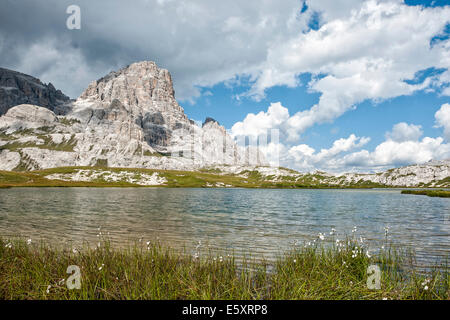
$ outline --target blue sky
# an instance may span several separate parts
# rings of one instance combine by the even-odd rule
[[[327,148],[339,137],[348,136],[353,133],[359,136],[371,137],[371,141],[365,147],[372,149],[385,140],[385,133],[391,129],[396,123],[404,122],[421,125],[425,136],[438,137],[442,135],[442,128],[435,127],[435,114],[443,104],[450,102],[450,97],[422,90],[409,95],[405,95],[379,102],[369,100],[356,105],[356,109],[346,113],[332,122],[317,125],[309,130],[300,138],[299,142],[307,144],[317,149]],[[304,75],[301,87],[289,88],[285,86],[276,86],[266,91],[266,97],[260,101],[245,98],[238,101],[234,96],[248,90],[248,86],[229,86],[221,83],[214,86],[201,89],[210,93],[203,95],[193,103],[181,102],[186,114],[191,118],[201,122],[208,116],[218,120],[225,128],[230,129],[236,122],[241,121],[250,113],[257,113],[261,111],[266,111],[271,102],[280,102],[292,113],[309,108],[318,102],[320,94],[308,92],[307,83],[311,75]]]
[[[353,134],[359,137],[369,137],[370,141],[364,145],[364,149],[371,150],[386,141],[386,137],[396,124],[404,122],[409,125],[420,126],[422,134],[419,139],[425,137],[438,139],[443,136],[444,126],[439,126],[435,116],[442,106],[450,101],[449,95],[440,91],[445,84],[440,83],[434,86],[426,86],[422,89],[385,98],[365,99],[361,102],[355,103],[351,110],[346,112],[330,121],[316,124],[304,131],[294,143],[287,143],[291,146],[305,144],[316,150],[329,149],[337,139],[348,137]],[[219,120],[227,129],[231,129],[236,122],[240,122],[250,113],[256,114],[261,111],[266,111],[269,105],[274,102],[279,102],[288,109],[291,115],[299,111],[306,110],[318,103],[321,93],[316,91],[312,93],[309,83],[312,77],[311,73],[305,72],[296,75],[298,83],[294,88],[287,85],[276,85],[265,89],[263,98],[256,100],[246,96],[236,99],[237,96],[249,91],[252,85],[248,78],[244,78],[231,84],[227,82],[218,83],[213,86],[199,88],[204,93],[194,103],[182,102],[186,112],[192,119],[201,120],[207,115]],[[432,67],[422,70],[417,70],[413,77],[403,79],[406,83],[416,85],[423,84],[426,79],[437,77],[446,72],[447,68],[439,68]],[[435,8],[447,6],[449,1],[405,1],[405,5],[423,8]],[[320,30],[321,26],[328,22],[322,20],[320,12],[309,13],[308,28],[303,32],[307,33],[311,30]],[[415,157],[406,157],[396,161],[381,163],[380,167],[366,167],[366,171],[375,171],[389,167],[414,163]],[[448,20],[446,26],[439,32],[429,39],[430,46],[448,41],[450,33],[450,25]],[[302,14],[308,14],[309,7],[305,3]],[[442,147],[444,157],[448,157],[449,153],[445,151],[448,146]],[[296,167],[295,160],[289,166]],[[351,168],[335,168],[342,171]]]
[[[450,6],[448,1],[382,0],[279,0],[252,1],[230,0],[135,0],[132,6],[121,0],[48,0],[38,4],[33,0],[9,1],[4,3],[0,12],[0,59],[2,66],[30,74],[54,85],[73,98],[78,97],[91,81],[136,61],[150,60],[171,71],[177,99],[189,117],[200,122],[207,117],[216,118],[235,138],[264,135],[273,128],[280,131],[280,140],[261,148],[269,162],[304,171],[323,170],[333,172],[355,171],[369,172],[450,157]],[[73,4],[81,6],[81,30],[66,29],[67,7]]]

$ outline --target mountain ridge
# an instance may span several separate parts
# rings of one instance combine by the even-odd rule
[[[6,113],[11,108],[17,105],[24,104],[31,104],[41,106],[53,110],[59,106],[70,101],[70,98],[57,89],[50,83],[47,84],[43,83],[38,79],[29,75],[4,68],[0,68],[0,116]]]
[[[159,69],[153,61],[142,61],[130,65],[90,83],[78,99],[55,106],[54,110],[29,104],[23,104],[10,108],[0,119],[0,170],[33,170],[69,166],[94,166],[100,164],[113,167],[125,167],[194,170],[206,165],[217,164],[250,164],[259,165],[266,164],[264,157],[256,149],[256,156],[248,156],[250,151],[237,145],[225,129],[216,122],[209,122],[203,127],[198,126],[186,116],[183,109],[175,99],[172,80],[169,72],[165,69]]]

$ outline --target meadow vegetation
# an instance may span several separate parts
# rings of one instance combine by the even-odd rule
[[[95,181],[79,182],[75,181],[66,181],[44,178],[52,174],[73,174],[80,170],[106,170],[112,172],[129,172],[137,175],[158,173],[159,176],[165,178],[168,182],[159,187],[222,187],[226,186],[230,187],[247,188],[365,188],[384,187],[381,185],[364,181],[360,181],[352,184],[342,185],[322,182],[320,175],[314,174],[306,174],[298,177],[286,176],[278,177],[276,180],[274,176],[263,176],[257,171],[243,171],[236,174],[226,174],[222,173],[217,169],[202,169],[198,171],[161,170],[133,168],[113,168],[109,167],[106,159],[99,159],[95,166],[91,167],[64,167],[31,171],[25,171],[27,168],[27,161],[21,162],[14,172],[6,171],[0,171],[0,187],[112,187],[139,187],[138,184],[131,183],[124,181],[109,181],[98,179]]]
[[[191,254],[186,251],[176,251],[157,242],[142,242],[120,249],[114,249],[106,239],[93,248],[86,245],[81,248],[69,247],[59,248],[50,246],[46,243],[23,239],[1,239],[0,244],[0,299],[230,299],[417,299],[450,299],[450,279],[447,266],[437,266],[424,273],[408,265],[409,258],[392,249],[388,249],[375,256],[370,256],[351,241],[339,246],[301,246],[279,257],[275,262],[254,259],[236,258],[232,255],[217,256],[211,253]],[[66,283],[69,276],[66,272],[69,265],[79,266],[81,275],[81,288],[69,290]],[[381,271],[381,289],[369,289],[367,285],[369,265],[377,265]]]
[[[431,197],[441,197],[450,198],[450,191],[448,190],[402,190],[402,194],[422,195],[425,195]]]

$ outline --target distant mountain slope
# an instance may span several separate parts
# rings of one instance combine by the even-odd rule
[[[450,188],[450,159],[439,161],[431,161],[424,164],[420,164],[391,169],[383,172],[371,174],[348,173],[340,175],[336,175],[318,171],[311,173],[300,173],[294,170],[283,168],[261,167],[223,166],[211,166],[208,171],[226,175],[237,175],[254,179],[256,178],[261,181],[266,181],[281,187],[295,186],[298,187],[322,186],[363,187],[439,187]]]
[[[0,116],[4,114],[12,107],[22,104],[31,104],[47,108],[54,111],[56,107],[69,101],[70,98],[63,94],[60,90],[56,90],[54,86],[50,83],[47,85],[43,83],[38,79],[28,75],[14,71],[2,68],[0,68]]]
[[[337,177],[344,183],[349,183],[362,180],[369,182],[392,186],[421,187],[450,187],[450,159],[439,161],[430,161],[426,163],[407,166],[388,170],[384,172],[373,174],[356,174],[350,173]]]

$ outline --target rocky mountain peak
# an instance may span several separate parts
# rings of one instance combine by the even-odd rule
[[[255,164],[263,164],[265,160],[261,157],[251,157],[250,153],[255,153],[237,146],[234,140],[218,122],[209,117],[202,128],[190,120],[175,99],[171,76],[167,70],[158,68],[154,62],[144,61],[132,64],[92,82],[77,100],[63,105],[53,112],[47,109],[23,104],[17,107],[6,115],[0,118],[0,134],[5,134],[5,139],[0,135],[0,169],[28,168],[33,169],[62,166],[89,166],[101,164],[113,167],[135,167],[190,170],[211,164],[227,164],[246,163],[255,160]]]
[[[113,71],[101,78],[91,83],[88,87],[81,95],[78,99],[87,99],[106,103],[110,103],[115,99],[119,100],[125,105],[136,105],[147,106],[157,101],[175,103],[175,95],[171,75],[166,69],[158,68],[154,62],[150,61],[142,61],[127,66],[117,71]]]
[[[218,123],[216,124],[220,125],[218,121],[210,117],[207,117],[203,123],[202,126],[203,127],[207,124],[211,122],[212,123]]]
[[[43,83],[38,79],[31,76],[16,71],[0,68],[0,115],[4,114],[11,108],[17,105],[24,104],[28,104],[40,106],[52,110],[63,104],[69,102],[70,98],[57,89],[50,83],[47,85]]]
[[[183,109],[177,102],[175,98],[171,74],[165,69],[159,68],[153,61],[142,61],[127,66],[117,71],[111,72],[105,76],[91,83],[74,104],[72,110],[72,114],[84,114],[84,118],[91,119],[88,109],[101,110],[105,111],[98,117],[100,121],[120,105],[121,117],[112,116],[121,121],[128,120],[144,130],[144,139],[151,145],[165,152],[165,147],[169,142],[173,130],[190,127],[191,123],[185,114]]]
[[[204,131],[211,132],[215,131],[219,132],[220,135],[226,135],[227,133],[225,127],[221,126],[218,121],[208,116],[202,126],[202,128]]]

